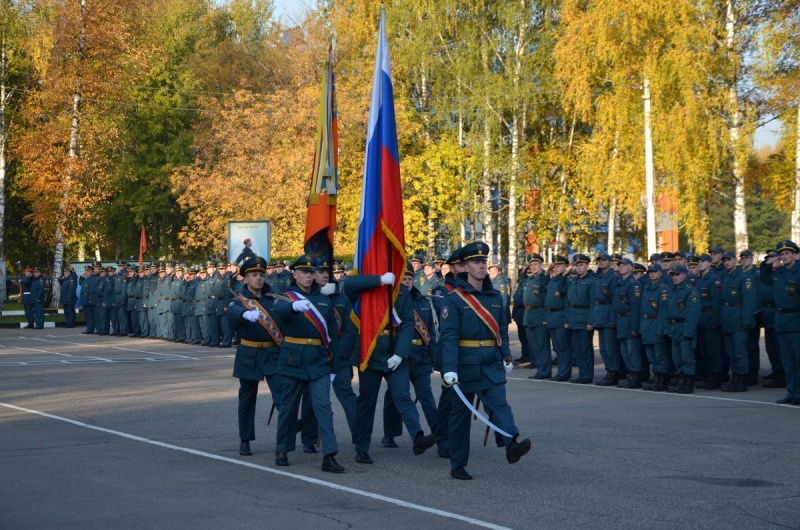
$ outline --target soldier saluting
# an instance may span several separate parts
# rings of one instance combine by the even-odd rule
[[[506,373],[513,369],[508,342],[508,312],[504,309],[501,294],[493,288],[487,276],[486,262],[490,247],[484,242],[474,242],[462,248],[461,257],[466,263],[466,272],[457,275],[455,288],[447,297],[442,307],[440,324],[443,353],[444,384],[448,386],[459,384],[467,401],[471,402],[476,394],[492,413],[496,424],[509,436],[504,436],[507,461],[514,464],[531,449],[530,439],[517,441],[519,431],[515,424],[512,412],[506,398]],[[473,477],[465,470],[469,457],[470,410],[463,401],[453,400],[449,423],[449,445],[452,477],[459,480],[469,480]]]

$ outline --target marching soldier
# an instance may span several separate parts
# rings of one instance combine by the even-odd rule
[[[464,247],[460,255],[466,263],[467,271],[456,278],[456,288],[448,295],[442,307],[441,332],[443,355],[444,385],[459,384],[466,401],[471,402],[476,393],[492,412],[493,418],[499,428],[505,432],[504,439],[507,461],[512,465],[530,450],[530,439],[518,441],[519,431],[514,422],[513,414],[506,398],[506,373],[513,369],[508,342],[508,312],[502,308],[502,297],[492,286],[487,276],[486,261],[490,248],[485,242],[475,242]],[[452,477],[458,480],[469,480],[473,477],[465,470],[469,460],[471,412],[464,402],[453,400],[449,424],[449,446]]]
[[[341,473],[345,470],[334,458],[338,453],[338,445],[333,426],[333,415],[330,401],[331,365],[328,350],[330,343],[330,331],[335,329],[336,323],[331,300],[320,292],[314,278],[316,269],[310,256],[304,254],[292,266],[294,283],[290,284],[285,293],[293,302],[288,302],[280,299],[275,302],[274,309],[284,335],[280,348],[280,357],[278,371],[282,379],[282,403],[279,412],[276,452],[276,466],[289,466],[287,454],[295,450],[297,417],[301,399],[307,388],[317,422],[324,456],[321,469],[326,472]]]
[[[431,389],[431,381],[433,352],[438,343],[439,334],[437,316],[431,299],[422,295],[413,285],[414,272],[409,263],[405,272],[402,282],[409,291],[413,308],[413,314],[415,334],[411,342],[411,350],[407,360],[408,364],[410,380],[427,422],[432,431],[436,431],[437,421],[437,404]],[[384,398],[384,405],[383,414],[385,435],[382,444],[386,447],[398,447],[393,438],[402,435],[402,419],[393,401],[391,391],[387,389]]]
[[[264,275],[266,268],[266,260],[257,256],[246,259],[242,266],[245,285],[241,292],[241,299],[231,300],[227,311],[241,339],[236,351],[233,372],[233,377],[237,377],[240,383],[239,392],[238,417],[240,444],[239,453],[243,456],[252,456],[250,442],[255,440],[255,414],[259,383],[266,379],[274,404],[280,415],[282,408],[282,381],[277,369],[281,350],[276,342],[284,338],[276,321],[277,316],[272,308],[272,300],[266,297],[270,289],[264,282]]]

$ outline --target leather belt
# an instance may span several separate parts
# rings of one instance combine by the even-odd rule
[[[705,313],[712,312],[714,308],[712,307],[702,307],[701,310],[701,312]]]
[[[539,306],[525,305],[525,309],[528,310],[533,310],[542,309],[545,307],[543,306]]]
[[[583,309],[589,309],[589,307],[588,305],[570,304],[571,309],[572,308]]]
[[[675,319],[670,319],[670,322],[673,323],[682,323],[686,321],[686,319],[684,318],[679,318]]]
[[[595,304],[600,305],[609,305],[612,303],[609,301],[603,301],[599,300],[595,302],[597,303]]]
[[[264,342],[260,342],[252,341],[244,339],[240,339],[240,344],[246,346],[256,348],[269,348],[275,346],[275,342],[271,341]]]
[[[724,305],[727,307],[736,307],[741,306],[741,303],[735,302],[730,303],[726,302]]]
[[[496,346],[497,344],[496,340],[492,339],[488,340],[459,340],[457,344],[461,347],[475,348],[480,347],[485,347]]]
[[[313,345],[317,346],[322,345],[322,339],[307,338],[303,338],[291,337],[285,336],[284,341],[292,344],[307,345]]]
[[[411,344],[416,346],[420,346],[424,345],[422,339],[412,339]]]
[[[625,317],[630,316],[631,313],[629,312],[619,312],[621,313],[616,313],[617,317]]]
[[[565,311],[564,310],[564,308],[547,308],[547,311],[552,313]]]
[[[643,318],[649,320],[654,320],[658,318],[658,315],[646,315],[648,314],[644,315],[643,314]]]
[[[800,312],[800,308],[777,308],[778,313],[796,313]]]

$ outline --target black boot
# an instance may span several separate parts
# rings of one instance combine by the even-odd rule
[[[667,386],[669,379],[665,374],[659,373],[656,376],[656,381],[653,386],[651,390],[654,391],[661,392],[667,390]]]
[[[704,388],[708,390],[716,390],[720,389],[721,383],[721,374],[712,372],[708,374],[704,387]]]
[[[694,378],[689,376],[684,376],[680,387],[678,391],[679,394],[689,394],[694,393]]]
[[[723,391],[735,393],[742,392],[747,392],[747,387],[746,382],[747,374],[738,374],[734,373],[732,377],[731,383],[722,387],[721,390]]]
[[[435,435],[432,433],[426,436],[424,434],[422,430],[419,430],[415,436],[413,446],[413,452],[415,455],[419,455],[423,454],[426,450],[434,445],[435,441]]]
[[[777,372],[777,371],[773,373],[773,377],[768,380],[765,376],[764,380],[763,387],[768,388],[786,388],[786,381],[785,372]]]
[[[642,388],[642,384],[640,380],[640,374],[637,372],[629,372],[626,379],[620,381],[617,385],[618,388],[635,389]]]
[[[276,458],[275,461],[276,465],[281,466],[289,466],[289,462],[288,458],[287,453],[283,453],[278,451],[277,450],[275,454]]]
[[[684,377],[681,373],[681,375],[672,378],[666,392],[672,393],[678,393],[684,381]]]
[[[660,377],[658,373],[654,373],[653,376],[646,381],[642,381],[642,389],[652,391],[658,383]]]
[[[525,439],[520,442],[516,442],[519,434],[515,434],[506,450],[506,455],[508,463],[511,464],[518,462],[522,456],[528,453],[531,447],[531,443],[529,439]]]
[[[252,456],[252,453],[249,441],[243,440],[241,440],[239,452],[240,455],[245,456]]]
[[[594,383],[598,386],[611,386],[616,385],[619,379],[616,372],[608,371],[605,377],[601,381]]]

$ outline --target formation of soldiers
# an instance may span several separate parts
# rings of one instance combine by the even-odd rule
[[[266,262],[258,256],[245,261],[241,271],[245,285],[229,306],[229,313],[240,338],[232,374],[239,379],[239,431],[241,456],[252,456],[251,441],[255,440],[255,410],[258,383],[266,378],[278,416],[275,464],[289,466],[289,454],[296,449],[296,433],[300,432],[304,453],[323,452],[322,471],[341,473],[345,469],[336,459],[339,449],[331,417],[330,388],[343,406],[358,464],[374,464],[370,454],[373,426],[381,384],[385,379],[388,389],[384,397],[382,446],[397,449],[396,439],[406,427],[415,456],[436,444],[439,457],[450,460],[450,477],[468,481],[469,435],[474,399],[479,399],[496,434],[496,444],[504,449],[507,462],[514,464],[531,449],[530,439],[520,439],[505,392],[506,375],[513,367],[507,332],[509,317],[500,293],[493,288],[487,273],[488,244],[476,242],[454,251],[448,260],[439,264],[439,275],[415,256],[400,279],[393,274],[345,276],[341,264],[316,263],[305,255],[290,265],[291,281],[278,296],[269,288]],[[387,286],[393,286],[392,317],[377,336],[370,359],[362,366],[359,336],[352,307],[367,303],[372,293],[387,301]],[[444,385],[437,404],[431,388],[432,370],[441,372]],[[410,389],[412,385],[431,433],[425,434]],[[353,367],[360,369],[358,395],[352,389]]]
[[[796,262],[799,247],[792,241],[782,241],[767,251],[759,267],[754,265],[754,255],[749,249],[736,254],[718,247],[696,256],[684,252],[652,254],[646,267],[616,254],[599,253],[594,271],[589,269],[590,257],[575,253],[572,261],[557,255],[545,271],[541,255],[531,254],[513,296],[512,310],[523,348],[520,362],[538,370],[529,378],[555,381],[692,394],[696,387],[740,393],[759,383],[761,329],[772,372],[763,378],[764,388],[787,388],[787,395],[777,403],[800,406],[800,266]],[[606,372],[601,380],[594,382],[593,333],[598,335],[599,349]],[[552,374],[553,363],[558,366],[557,374]]]
[[[181,263],[149,263],[142,266],[120,262],[116,266],[104,267],[99,264],[88,265],[79,279],[74,269],[67,264],[61,284],[61,302],[67,316],[67,327],[73,327],[76,302],[82,306],[86,322],[85,334],[137,337],[213,347],[230,348],[236,341],[226,307],[243,284],[238,265],[232,263],[219,267],[217,261],[209,261],[203,265],[188,266]],[[275,292],[283,292],[291,276],[284,263],[275,263],[270,266],[270,283]]]

